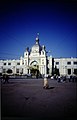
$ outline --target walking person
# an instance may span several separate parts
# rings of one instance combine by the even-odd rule
[[[9,76],[7,74],[3,76],[3,80],[5,80],[4,84],[5,83],[7,83],[5,82],[9,83],[8,80],[9,80]]]
[[[47,76],[46,74],[44,77],[44,84],[43,88],[48,89],[49,88]]]
[[[58,76],[58,82],[61,82],[61,78],[62,77]]]

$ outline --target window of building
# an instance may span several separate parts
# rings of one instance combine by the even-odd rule
[[[18,65],[20,65],[19,61],[17,64]]]
[[[77,69],[74,69],[74,74],[77,75]]]
[[[6,65],[6,63],[3,64]]]
[[[59,69],[57,69],[57,75],[60,75]]]
[[[44,62],[41,63],[44,64]]]
[[[23,74],[23,69],[22,67],[20,74]]]
[[[6,69],[3,69],[3,73],[6,73]]]
[[[71,65],[71,62],[67,62],[67,65]]]
[[[71,73],[71,69],[68,69],[68,75],[72,74]]]
[[[22,70],[22,75],[23,73],[23,68]]]
[[[19,69],[16,69],[16,73],[19,73]]]
[[[59,62],[56,62],[56,65],[59,65]]]
[[[11,65],[11,63],[8,63],[8,65]]]
[[[44,64],[44,59],[42,59],[42,64]]]
[[[73,62],[75,64],[73,65],[77,65],[77,61]]]

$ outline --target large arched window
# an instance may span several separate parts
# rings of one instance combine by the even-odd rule
[[[29,65],[34,66],[38,65],[38,62],[36,61],[32,61],[34,62],[30,62],[32,63]]]

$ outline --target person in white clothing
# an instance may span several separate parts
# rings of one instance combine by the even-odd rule
[[[44,84],[43,88],[47,89],[48,87],[49,89],[48,81],[47,77],[49,76],[47,75],[45,75],[44,78]]]

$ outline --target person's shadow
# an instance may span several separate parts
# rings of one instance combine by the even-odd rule
[[[54,89],[56,87],[48,87],[45,89]]]

